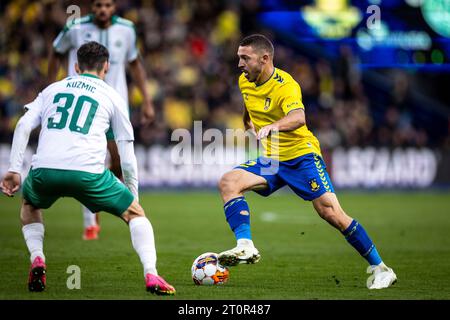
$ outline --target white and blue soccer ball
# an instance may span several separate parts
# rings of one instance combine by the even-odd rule
[[[193,280],[196,285],[216,285],[223,284],[227,282],[229,278],[229,272],[228,268],[219,264],[218,258],[218,254],[213,252],[207,252],[197,257],[194,261],[192,265],[191,271]]]

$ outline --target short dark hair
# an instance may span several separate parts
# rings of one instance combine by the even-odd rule
[[[250,46],[257,50],[262,50],[267,51],[273,58],[274,52],[274,47],[271,41],[265,36],[261,34],[253,34],[242,39],[239,45],[242,46]]]
[[[84,44],[77,50],[78,65],[81,71],[91,70],[95,70],[99,73],[101,71],[105,62],[109,60],[109,53],[107,48],[99,43],[95,42],[96,41],[92,41]]]

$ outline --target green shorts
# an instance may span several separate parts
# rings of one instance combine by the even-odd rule
[[[105,211],[113,214],[119,216],[126,211],[133,201],[134,197],[127,187],[123,184],[107,168],[102,174],[97,174],[80,171],[42,168],[30,170],[28,175],[23,184],[23,198],[37,208],[48,209],[59,197],[73,197],[84,205],[93,212]]]

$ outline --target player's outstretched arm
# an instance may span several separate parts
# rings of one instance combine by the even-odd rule
[[[134,148],[133,141],[126,141],[120,140],[122,141],[117,141],[118,153],[119,153],[122,171],[124,182],[137,201],[139,201],[138,192],[137,164],[137,160],[134,153]]]
[[[138,183],[137,162],[134,150],[134,138],[133,129],[128,116],[128,110],[125,108],[126,102],[117,94],[113,99],[115,106],[111,124],[114,134],[118,150],[122,172],[123,179],[125,184],[138,201]]]
[[[266,137],[273,131],[291,131],[299,128],[306,123],[304,109],[296,109],[291,111],[284,117],[270,125],[262,127],[259,131],[257,135],[257,139],[262,139]]]
[[[146,88],[146,78],[147,80],[145,69],[142,63],[139,58],[138,58],[130,62],[130,70],[132,77],[141,93],[143,97],[143,103],[141,107],[141,124],[148,125],[152,123],[155,117],[155,113],[153,104],[152,100],[149,95]]]
[[[23,164],[24,155],[28,142],[31,131],[40,124],[40,117],[38,108],[36,106],[24,114],[19,120],[16,126],[14,133],[12,147],[11,146],[10,162],[8,172],[0,183],[0,188],[4,194],[11,197],[16,192],[19,190],[21,183],[21,178],[20,174]],[[32,103],[39,105],[41,98],[40,94],[37,99]]]

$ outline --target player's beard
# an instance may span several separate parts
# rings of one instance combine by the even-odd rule
[[[249,69],[248,74],[246,77],[249,82],[256,82],[260,76],[262,72],[262,68],[260,67],[256,68],[255,69],[255,70],[250,71]]]
[[[106,14],[102,15],[97,16],[97,19],[96,19],[99,24],[104,25],[108,23],[111,18]]]
[[[98,13],[96,14],[95,15],[95,22],[99,27],[103,28],[109,26],[112,20],[112,14],[104,13]]]

